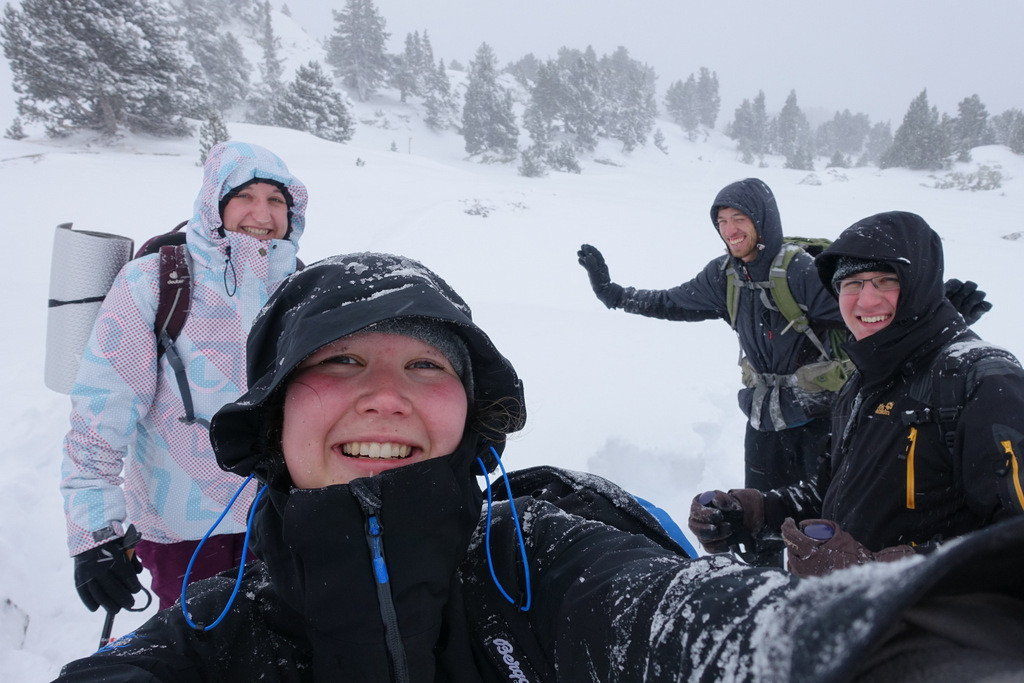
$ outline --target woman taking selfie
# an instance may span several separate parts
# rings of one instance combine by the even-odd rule
[[[472,320],[469,307],[442,279],[416,261],[380,253],[336,256],[297,272],[276,292],[255,323],[248,342],[249,392],[214,416],[211,436],[221,467],[264,484],[253,508],[251,547],[260,560],[247,564],[241,578],[229,573],[191,585],[184,601],[91,657],[66,665],[61,680],[633,681],[650,680],[850,680],[910,605],[929,590],[955,584],[967,570],[965,557],[1024,557],[1022,527],[997,527],[950,554],[805,582],[777,569],[749,567],[725,554],[691,559],[631,494],[598,477],[544,466],[501,477],[505,436],[523,427],[526,413],[522,385],[513,368]],[[1003,572],[1007,592],[1020,590],[1019,572]]]

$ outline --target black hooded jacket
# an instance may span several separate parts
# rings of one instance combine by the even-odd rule
[[[246,566],[238,593],[219,625],[201,633],[188,625],[179,607],[167,610],[93,656],[66,665],[60,681],[605,681],[846,681],[906,608],[926,594],[960,588],[965,576],[1017,595],[1024,593],[1024,578],[1004,567],[1024,561],[1024,525],[996,530],[956,554],[938,553],[925,564],[883,569],[883,577],[855,573],[806,583],[778,569],[749,567],[725,555],[689,560],[631,495],[597,476],[540,467],[510,474],[508,496],[499,482],[484,504],[476,475],[496,437],[471,428],[455,453],[320,490],[293,489],[285,472],[270,464],[274,393],[302,358],[337,335],[397,315],[430,315],[459,323],[473,359],[475,389],[487,396],[503,390],[523,399],[515,373],[456,302],[446,284],[414,262],[376,255],[356,255],[304,270],[284,284],[256,324],[249,347],[252,391],[214,419],[212,437],[223,467],[257,474],[266,484],[255,511],[255,550],[260,559]],[[196,625],[211,625],[230,602],[235,577],[229,573],[191,585],[186,607]],[[522,415],[509,408],[505,431],[522,424]],[[885,585],[869,599],[867,587]]]
[[[778,529],[785,517],[831,519],[871,550],[902,544],[924,544],[950,538],[1024,512],[1020,458],[1024,457],[1024,372],[1011,354],[981,341],[945,297],[943,289],[943,255],[940,237],[918,216],[904,211],[874,215],[851,226],[816,260],[822,281],[829,284],[840,256],[883,262],[893,268],[902,283],[893,320],[887,327],[846,347],[858,370],[841,392],[833,413],[833,449],[817,480],[767,494],[767,529]],[[910,415],[934,414],[943,390],[957,395],[947,402],[963,407],[953,423],[952,448],[946,445],[947,426],[938,421],[916,421]],[[937,375],[945,367],[960,380],[940,380]]]
[[[729,185],[720,191],[711,208],[711,220],[717,235],[718,210],[723,207],[733,208],[746,214],[755,224],[761,249],[755,259],[747,263],[726,253],[713,260],[692,280],[667,290],[645,290],[626,287],[619,306],[627,312],[668,320],[695,321],[717,318],[729,321],[727,302],[727,270],[731,266],[740,277],[752,282],[768,282],[772,262],[783,246],[783,231],[778,207],[770,189],[761,179],[749,178]],[[803,365],[819,360],[819,353],[807,336],[789,329],[789,320],[754,289],[740,288],[735,324],[741,350],[758,374],[789,376]],[[796,386],[783,386],[763,394],[750,387],[742,388],[737,396],[740,406],[752,426],[762,431],[773,431],[801,424],[812,418],[827,415],[836,394],[832,391],[808,392]],[[807,315],[816,334],[827,345],[827,329],[843,326],[835,301],[821,285],[811,256],[799,253],[788,266],[787,281],[796,301],[807,306]]]

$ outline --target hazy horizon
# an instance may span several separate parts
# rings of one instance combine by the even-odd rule
[[[763,88],[770,113],[779,111],[794,88],[801,107],[815,123],[845,109],[868,114],[873,122],[889,120],[895,132],[914,97],[927,87],[930,104],[953,116],[962,99],[977,93],[992,116],[1023,104],[1016,78],[1021,59],[1007,28],[1024,26],[1024,3],[1014,0],[985,0],[969,5],[948,0],[908,0],[896,3],[874,0],[843,4],[793,0],[772,3],[738,0],[693,4],[659,0],[590,0],[584,9],[572,0],[519,0],[507,3],[475,0],[447,0],[443,3],[406,0],[374,0],[391,36],[389,50],[400,52],[408,32],[428,32],[436,58],[468,64],[480,44],[487,41],[503,66],[532,52],[539,59],[553,58],[561,46],[583,49],[590,44],[600,56],[624,45],[634,58],[656,68],[659,105],[668,86],[705,66],[718,74],[722,101],[717,127],[723,128],[743,99],[753,99]],[[296,20],[315,38],[327,37],[334,27],[331,9],[343,8],[346,0],[283,0]]]

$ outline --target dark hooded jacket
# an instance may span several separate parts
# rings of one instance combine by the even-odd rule
[[[414,681],[845,681],[896,620],[902,608],[929,592],[957,586],[979,558],[989,574],[999,562],[1024,562],[1024,525],[977,539],[965,552],[928,558],[929,564],[886,573],[878,600],[865,598],[878,575],[804,582],[780,570],[750,567],[722,555],[689,560],[632,496],[597,476],[540,467],[509,475],[511,499],[495,490],[484,505],[472,462],[494,467],[504,434],[523,425],[521,383],[446,284],[415,261],[362,253],[310,266],[283,285],[256,324],[249,345],[250,392],[215,417],[211,434],[223,468],[257,475],[266,485],[255,510],[256,560],[245,567],[241,589],[219,625],[201,633],[188,626],[179,608],[166,610],[95,655],[65,666],[61,680]],[[276,398],[294,366],[323,344],[380,320],[407,315],[432,317],[452,323],[470,347],[475,396],[510,398],[501,423],[478,414],[454,454],[314,491],[295,489],[275,460]],[[186,605],[194,623],[211,625],[229,602],[235,578],[230,573],[191,585]],[[1023,592],[1021,573],[1000,571],[1004,590]]]
[[[726,253],[711,261],[698,275],[688,282],[666,290],[645,290],[626,288],[618,306],[628,312],[667,320],[692,321],[720,318],[729,321],[727,305],[727,284],[730,265],[740,279],[753,283],[768,281],[772,263],[783,245],[783,234],[779,210],[770,188],[762,180],[750,178],[727,185],[718,195],[711,208],[711,220],[717,235],[718,209],[728,207],[741,211],[753,221],[758,233],[760,252],[749,264]],[[791,376],[800,366],[819,360],[820,354],[806,335],[790,330],[787,318],[767,301],[762,291],[740,287],[736,311],[735,326],[741,350],[755,372],[761,375]],[[752,426],[762,431],[776,431],[801,424],[812,418],[827,415],[836,393],[827,391],[811,392],[782,382],[766,391],[751,387],[740,389],[738,396],[740,406]],[[787,280],[795,300],[806,307],[811,326],[819,338],[828,345],[826,329],[843,326],[835,301],[822,286],[810,255],[798,254],[788,266]]]
[[[871,550],[902,544],[926,545],[986,526],[1001,518],[1024,513],[1019,463],[1024,454],[1024,372],[1012,354],[981,341],[967,326],[944,294],[942,241],[920,216],[903,212],[889,212],[869,217],[848,228],[816,261],[823,283],[831,283],[838,259],[845,256],[885,263],[898,275],[901,287],[893,321],[885,328],[846,347],[858,369],[841,392],[833,413],[831,454],[817,480],[767,494],[767,518],[766,529],[778,529],[785,517],[830,519]],[[948,402],[962,407],[952,425],[951,448],[946,442],[947,425],[933,419],[921,422],[921,415],[935,415],[943,391],[955,394]],[[938,378],[940,371],[950,373],[949,381]]]

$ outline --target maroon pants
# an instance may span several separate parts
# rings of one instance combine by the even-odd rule
[[[186,570],[199,541],[185,541],[169,544],[164,544],[141,540],[136,547],[136,552],[144,566],[152,576],[151,589],[158,598],[160,609],[170,608],[181,595],[182,583]],[[210,536],[203,545],[193,565],[189,578],[189,583],[210,577],[240,565],[244,549],[244,533]],[[247,553],[246,561],[253,559],[252,553]]]

